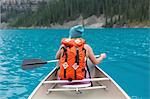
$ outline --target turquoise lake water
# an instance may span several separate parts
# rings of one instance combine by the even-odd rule
[[[0,30],[0,95],[1,99],[27,99],[27,98],[38,84],[56,65],[53,63],[45,65],[42,67],[31,70],[25,71],[21,69],[21,63],[23,59],[32,58],[39,58],[47,60],[54,59],[57,50],[60,44],[61,38],[68,37],[68,31],[70,30],[64,29],[31,29],[27,30]],[[150,98],[150,39],[150,29],[86,29],[83,37],[84,37],[86,41],[93,49],[95,54],[99,54],[103,52],[107,53],[107,58],[98,66],[106,72],[126,91],[128,95],[134,99],[146,99]]]

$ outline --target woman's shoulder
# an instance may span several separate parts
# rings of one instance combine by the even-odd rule
[[[84,44],[84,48],[86,49],[90,49],[91,48],[90,45],[86,44]]]
[[[92,51],[92,49],[90,45],[86,44],[85,43],[84,47],[88,53]]]

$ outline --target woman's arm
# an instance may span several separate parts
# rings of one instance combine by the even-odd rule
[[[57,52],[55,57],[56,59],[60,59],[62,51],[61,49],[63,45],[62,44]]]
[[[99,64],[105,57],[106,59],[106,54],[104,53],[100,54],[100,57],[99,58],[95,58],[92,48],[88,45],[86,43],[85,47],[88,52],[88,56],[92,63],[96,65],[97,64]]]

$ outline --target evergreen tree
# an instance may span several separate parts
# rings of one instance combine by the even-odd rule
[[[150,20],[150,0],[50,0],[49,2],[45,2],[45,1],[39,3],[37,11],[33,13],[31,10],[32,9],[25,9],[24,13],[22,14],[23,13],[19,14],[15,9],[8,10],[7,18],[9,19],[12,13],[15,21],[10,25],[15,26],[49,26],[56,23],[62,24],[71,20],[75,20],[77,18],[82,15],[83,18],[86,18],[92,15],[96,15],[98,17],[102,15],[104,15],[106,19],[106,26],[112,26],[117,23],[120,25],[123,25],[124,23],[133,22],[142,22],[148,20]]]

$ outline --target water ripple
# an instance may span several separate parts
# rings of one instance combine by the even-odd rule
[[[21,64],[23,59],[34,58],[39,58],[47,60],[54,59],[55,54],[59,47],[61,39],[68,36],[68,30],[55,30],[48,30],[4,30],[0,31],[0,95],[1,99],[5,99],[9,98],[14,99],[26,99],[33,90],[38,84],[55,66],[55,64],[49,64],[42,67],[31,70],[25,71],[21,69]],[[99,65],[103,69],[115,79],[121,86],[130,96],[134,95],[141,96],[141,97],[148,96],[148,90],[147,86],[149,71],[150,71],[149,62],[150,57],[149,54],[150,47],[149,43],[150,37],[148,33],[147,34],[148,29],[98,29],[92,30],[94,29],[90,29],[85,31],[84,37],[89,45],[91,46],[96,54],[99,54],[103,52],[107,53],[107,58]],[[139,87],[136,87],[136,82]],[[142,80],[137,79],[140,77]],[[139,84],[143,86],[139,86]]]

